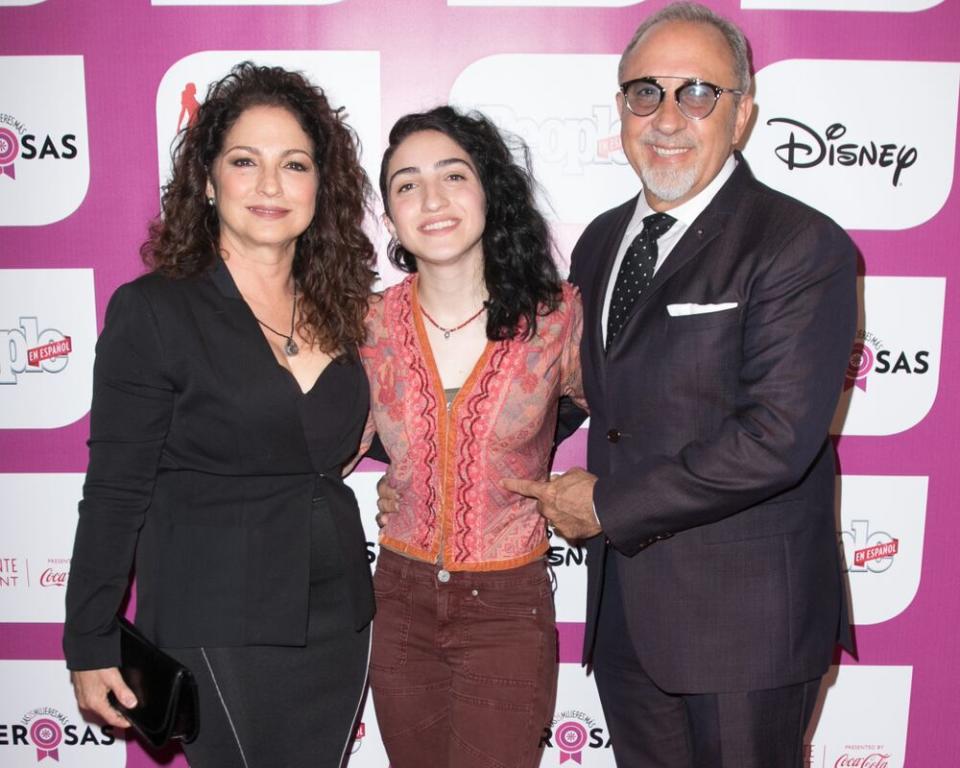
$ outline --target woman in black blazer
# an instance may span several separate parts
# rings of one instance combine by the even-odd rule
[[[127,706],[133,696],[118,674],[119,640],[116,616],[136,560],[138,627],[192,670],[200,688],[200,734],[185,750],[191,765],[258,768],[339,766],[349,740],[365,681],[373,603],[364,537],[354,496],[341,480],[341,469],[356,451],[368,408],[367,382],[354,350],[361,339],[376,255],[361,228],[369,185],[357,161],[354,135],[323,95],[299,74],[243,63],[212,88],[174,153],[174,173],[142,253],[152,272],[118,289],[109,305],[95,363],[89,462],[69,581],[64,647],[80,706],[121,728],[128,723],[105,702],[110,689]]]

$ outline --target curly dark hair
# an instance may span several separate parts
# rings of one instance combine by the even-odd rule
[[[535,183],[532,176],[529,149],[519,138],[508,139],[524,162],[516,162],[507,141],[490,120],[478,112],[464,114],[449,106],[440,106],[426,112],[404,115],[393,126],[381,165],[379,183],[386,213],[390,217],[387,183],[389,163],[398,146],[410,135],[423,131],[438,131],[456,142],[471,158],[486,196],[486,225],[482,236],[484,281],[488,292],[486,333],[489,340],[533,337],[536,332],[538,316],[547,315],[557,308],[561,294],[561,281],[553,256],[553,246],[547,223],[535,204]],[[417,271],[416,258],[395,239],[387,251],[393,265],[407,272]]]
[[[179,134],[173,148],[173,175],[161,196],[161,215],[150,223],[148,240],[141,247],[141,257],[153,271],[178,279],[197,275],[213,267],[219,254],[219,222],[216,209],[207,203],[205,191],[211,165],[221,151],[225,135],[245,110],[260,106],[282,107],[291,113],[312,142],[319,180],[314,218],[297,240],[292,273],[302,295],[299,328],[304,337],[328,353],[351,348],[365,339],[364,320],[375,274],[376,254],[362,227],[371,192],[370,182],[357,160],[359,143],[353,131],[342,120],[342,108],[332,109],[322,89],[311,84],[302,74],[246,61],[234,66],[226,77],[210,85],[205,99],[188,127]]]

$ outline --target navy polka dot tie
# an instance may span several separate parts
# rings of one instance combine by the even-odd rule
[[[636,300],[650,284],[653,278],[658,256],[657,240],[672,227],[676,219],[665,213],[654,213],[643,218],[643,228],[630,244],[626,252],[616,279],[609,309],[606,342],[607,349],[622,329]]]

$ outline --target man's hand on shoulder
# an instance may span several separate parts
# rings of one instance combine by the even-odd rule
[[[593,490],[597,477],[580,468],[574,468],[563,474],[545,482],[519,479],[504,479],[501,484],[505,489],[538,500],[540,513],[547,519],[562,536],[569,540],[577,540],[591,537],[601,532],[601,525],[595,513],[593,503]]]

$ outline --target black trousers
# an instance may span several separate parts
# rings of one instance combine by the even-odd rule
[[[693,694],[667,692],[657,687],[643,668],[631,642],[625,617],[615,555],[607,558],[594,658],[594,673],[617,764],[623,768],[802,768],[803,736],[814,709],[820,685],[820,678],[785,687],[763,690]]]

